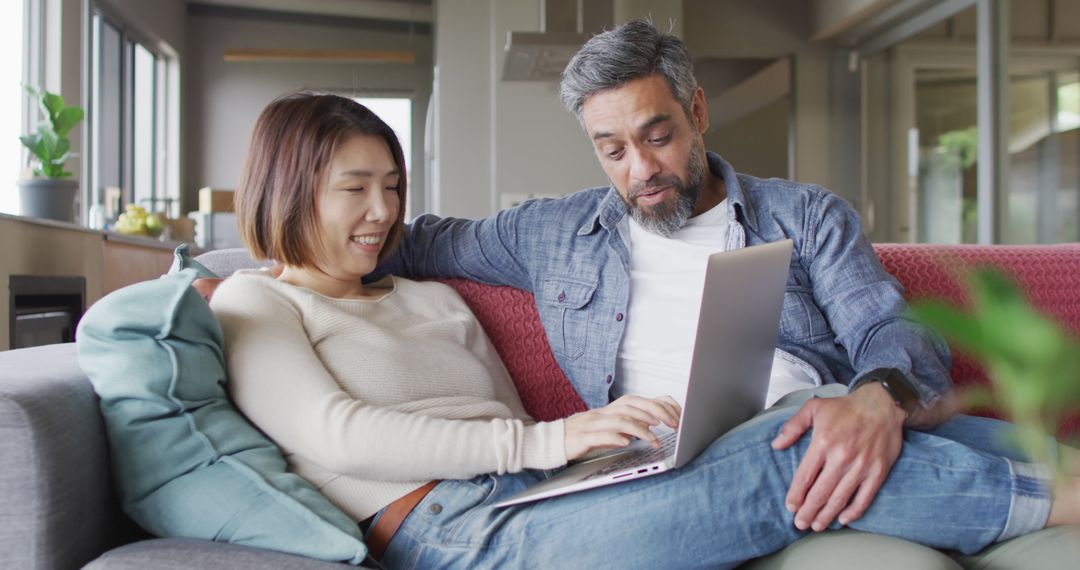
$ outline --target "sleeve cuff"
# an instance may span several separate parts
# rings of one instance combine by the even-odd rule
[[[565,451],[564,420],[548,422],[542,422],[526,426],[522,443],[522,464],[524,468],[533,469],[551,469],[564,466],[567,462]]]

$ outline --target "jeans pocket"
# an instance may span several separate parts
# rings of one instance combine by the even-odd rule
[[[474,546],[477,541],[483,541],[484,534],[474,532],[475,520],[484,517],[489,510],[486,506],[496,501],[498,490],[497,478],[484,475],[468,480],[448,480],[443,482],[418,505],[415,510],[425,522],[424,540],[445,546]]]
[[[540,301],[543,305],[541,313],[553,352],[558,355],[566,358],[575,359],[582,355],[587,342],[590,312],[590,304],[597,286],[597,282],[566,277],[553,277],[545,280],[542,284],[540,292]]]
[[[509,560],[521,560],[516,555],[526,540],[525,529],[527,514],[518,508],[494,508],[494,504],[540,478],[538,473],[532,471],[500,476],[484,475],[467,480],[447,480],[441,483],[419,504],[399,531],[403,536],[394,540],[392,547],[396,550],[394,560],[389,560],[387,566],[395,568],[488,568],[514,566]]]

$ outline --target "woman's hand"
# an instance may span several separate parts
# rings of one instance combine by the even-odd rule
[[[643,440],[655,447],[659,446],[658,438],[651,432],[650,427],[662,423],[676,430],[681,414],[681,406],[668,395],[652,399],[626,395],[604,407],[580,413],[567,418],[564,423],[566,456],[568,460],[575,460],[594,450],[626,447],[634,438]]]

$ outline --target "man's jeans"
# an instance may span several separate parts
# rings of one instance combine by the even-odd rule
[[[842,386],[831,386],[793,395],[717,440],[690,464],[680,470],[525,505],[499,509],[489,506],[545,477],[544,472],[532,471],[509,475],[485,475],[466,481],[442,481],[414,510],[395,535],[382,561],[389,568],[534,567],[538,568],[691,567],[729,568],[780,549],[806,534],[793,526],[793,515],[784,508],[789,483],[810,440],[809,434],[786,451],[772,451],[770,444],[784,423],[807,397],[840,395],[847,390]],[[869,509],[851,528],[899,537],[929,546],[974,553],[994,542],[1043,528],[1050,510],[1048,482],[1044,470],[1003,457],[1008,448],[1000,438],[1009,424],[981,418],[959,417],[932,432],[907,431],[902,454]]]

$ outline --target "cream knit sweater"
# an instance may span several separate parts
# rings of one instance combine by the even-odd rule
[[[275,279],[264,271],[238,271],[217,289],[210,304],[224,331],[229,393],[239,409],[283,450],[290,469],[315,485],[328,498],[356,520],[366,519],[394,500],[433,479],[467,478],[484,473],[554,468],[566,464],[563,421],[534,423],[526,414],[506,370],[481,327],[460,297],[446,285],[392,278],[385,295],[375,300],[335,299]]]

